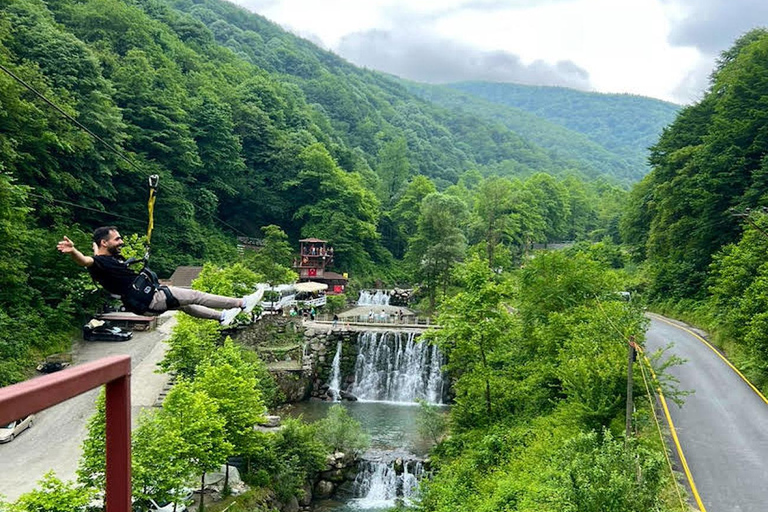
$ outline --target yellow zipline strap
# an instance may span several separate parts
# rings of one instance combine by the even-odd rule
[[[150,175],[148,180],[150,189],[148,203],[148,211],[149,217],[146,244],[145,261],[148,259],[149,255],[151,241],[151,237],[154,225],[154,208],[156,197],[156,193],[159,181],[159,175]]]

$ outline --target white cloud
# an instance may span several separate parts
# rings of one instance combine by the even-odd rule
[[[434,71],[433,81],[440,77],[502,76],[506,80],[537,80],[543,85],[566,85],[591,88],[603,92],[626,92],[690,103],[706,86],[706,78],[714,63],[714,55],[725,48],[757,19],[768,19],[768,1],[761,0],[421,0],[417,2],[402,0],[235,0],[309,39],[322,41],[324,46],[357,63],[422,80],[430,68]],[[444,49],[436,56],[433,50]]]

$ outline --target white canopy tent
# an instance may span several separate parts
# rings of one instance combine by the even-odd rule
[[[317,292],[327,290],[328,286],[327,284],[308,281],[310,282],[300,282],[293,285],[297,291],[306,292]]]

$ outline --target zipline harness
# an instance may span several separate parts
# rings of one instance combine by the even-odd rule
[[[165,294],[167,309],[174,309],[179,307],[179,302],[172,294],[168,287],[160,285],[157,274],[148,267],[150,253],[152,232],[154,227],[154,209],[159,181],[159,175],[151,175],[148,180],[149,188],[148,211],[148,226],[145,245],[144,257],[140,260],[132,258],[126,261],[128,265],[143,262],[143,268],[133,282],[129,293],[121,297],[123,303],[128,310],[138,315],[142,315],[149,311],[149,307],[157,291],[161,291]]]

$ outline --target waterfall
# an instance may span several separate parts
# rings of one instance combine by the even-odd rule
[[[414,333],[394,332],[377,332],[367,331],[360,334],[358,341],[358,354],[355,364],[355,380],[351,392],[359,399],[365,401],[385,401],[411,403],[418,399],[423,399],[430,403],[437,404],[444,403],[446,385],[441,369],[444,364],[444,358],[436,346],[416,341]]]
[[[362,306],[367,305],[389,305],[390,296],[388,292],[384,290],[374,290],[375,294],[369,291],[362,290],[360,294],[357,304]]]
[[[337,348],[332,364],[332,374],[329,386],[329,392],[332,393],[334,401],[340,401],[340,381],[341,383],[340,367],[342,347],[342,340],[338,339]]]
[[[359,466],[359,471],[353,484],[353,500],[350,504],[355,508],[374,509],[394,507],[398,499],[404,500],[406,504],[411,503],[418,493],[418,484],[424,472],[423,463],[418,460],[362,460]]]

